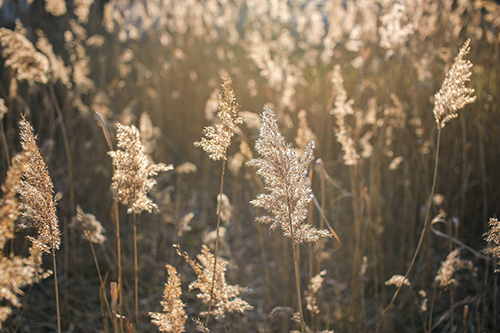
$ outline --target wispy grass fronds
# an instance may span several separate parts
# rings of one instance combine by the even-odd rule
[[[326,270],[322,270],[322,271],[311,279],[308,289],[305,293],[305,298],[307,310],[314,314],[319,314],[320,310],[317,304],[317,300],[316,295],[321,287],[324,280],[324,276],[326,275]]]
[[[311,200],[310,180],[306,177],[308,168],[314,158],[313,153],[314,143],[310,142],[304,150],[302,158],[298,159],[297,153],[285,139],[280,132],[274,112],[266,105],[262,114],[262,125],[259,138],[256,142],[255,148],[261,157],[249,161],[246,165],[258,167],[257,174],[262,178],[269,193],[259,194],[256,199],[251,201],[252,206],[264,208],[273,215],[257,217],[255,222],[270,224],[270,230],[280,227],[286,237],[292,238],[294,244],[317,241],[323,237],[332,237],[329,231],[319,230],[304,222],[308,212],[308,205]]]
[[[0,42],[3,48],[2,53],[3,57],[6,58],[5,65],[12,68],[18,81],[26,80],[31,83],[35,82],[44,83],[48,83],[47,73],[49,69],[49,62],[46,56],[41,53],[36,51],[33,45],[24,35],[19,32],[10,30],[5,28],[0,28]]]
[[[340,66],[336,65],[334,68],[333,75],[331,81],[332,82],[335,95],[335,108],[329,112],[336,117],[335,118],[338,128],[335,129],[338,142],[340,143],[344,152],[344,161],[345,165],[356,165],[360,157],[356,150],[354,142],[351,136],[352,134],[352,130],[346,123],[345,117],[349,115],[354,115],[354,110],[352,106],[354,102],[351,98],[351,100],[347,100],[347,93],[345,90],[343,83],[343,78]]]
[[[222,89],[218,97],[219,101],[219,110],[217,115],[220,119],[220,124],[205,127],[203,132],[205,136],[201,138],[201,140],[194,143],[195,146],[201,148],[209,154],[210,159],[214,160],[227,159],[227,149],[231,143],[231,139],[236,131],[238,130],[238,124],[243,123],[243,118],[237,115],[240,107],[236,100],[234,92],[231,85],[232,81],[228,76],[223,79]]]
[[[466,87],[465,83],[470,80],[472,64],[470,60],[464,60],[465,55],[469,54],[470,48],[470,40],[467,40],[464,44],[459,53],[455,58],[453,63],[450,69],[447,73],[443,84],[440,90],[435,95],[435,106],[433,111],[438,128],[443,128],[448,121],[458,116],[458,110],[462,109],[467,104],[472,103],[476,100],[476,96],[473,97],[474,89]]]
[[[54,83],[59,80],[68,88],[72,88],[71,79],[71,69],[65,66],[64,62],[61,56],[55,54],[52,45],[45,34],[41,29],[37,29],[36,32],[38,36],[38,39],[36,43],[36,47],[40,50],[47,56],[49,63],[48,75],[51,81]]]
[[[316,136],[309,127],[308,124],[307,118],[307,114],[305,110],[300,110],[298,114],[298,118],[299,122],[297,131],[297,135],[295,139],[295,141],[299,148],[303,150],[311,141],[316,141]]]
[[[232,216],[233,207],[230,202],[229,199],[226,194],[222,193],[222,195],[219,194],[217,197],[217,210],[220,211],[221,220],[225,223],[227,224],[229,223]]]
[[[403,285],[410,287],[411,287],[411,284],[404,276],[400,275],[393,275],[390,279],[385,282],[385,286],[386,284],[388,286],[393,285],[397,287],[401,287]]]
[[[458,285],[458,281],[452,277],[457,271],[466,269],[470,271],[475,275],[476,275],[477,270],[471,261],[460,258],[460,249],[457,248],[448,254],[444,262],[442,262],[437,275],[436,275],[434,283],[436,288],[441,289],[447,289],[451,287],[455,287]]]
[[[496,218],[490,218],[489,224],[490,228],[483,236],[486,241],[490,243],[490,244],[483,252],[491,255],[497,259],[497,265],[499,266],[496,270],[496,272],[500,272],[500,221]]]
[[[161,136],[161,132],[159,128],[154,126],[148,113],[147,112],[143,112],[140,117],[139,126],[141,141],[143,143],[146,154],[152,155],[156,146],[156,139]]]
[[[115,168],[115,172],[112,178],[113,182],[112,186],[116,193],[120,202],[128,207],[127,212],[140,214],[143,210],[150,212],[157,207],[148,196],[149,191],[154,187],[156,181],[153,177],[162,171],[167,171],[174,168],[170,165],[168,166],[162,163],[157,164],[153,164],[145,152],[144,147],[141,142],[139,130],[134,125],[126,126],[117,123],[117,150],[108,152],[108,154],[112,157]]]
[[[35,142],[36,138],[31,125],[23,116],[19,123],[20,128],[21,146],[28,154],[27,166],[24,170],[23,175],[18,190],[22,201],[23,215],[28,218],[26,226],[34,228],[38,234],[36,238],[32,237],[28,237],[36,247],[47,253],[58,250],[60,246],[60,233],[56,211],[56,204],[53,193],[53,184],[44,161]]]
[[[44,252],[52,254],[54,274],[56,304],[57,324],[57,331],[61,333],[61,324],[59,302],[57,271],[55,252],[60,246],[60,233],[56,211],[56,203],[53,196],[53,184],[44,161],[35,142],[36,138],[31,124],[22,116],[19,123],[20,129],[21,145],[23,149],[28,155],[27,166],[22,175],[21,181],[18,190],[21,198],[23,211],[22,215],[28,218],[27,227],[33,227],[37,232],[37,237],[28,237],[33,244],[32,255],[38,252]]]
[[[161,304],[163,308],[163,312],[150,312],[149,315],[153,318],[152,322],[159,327],[160,332],[166,332],[179,333],[184,332],[184,327],[187,317],[184,309],[185,305],[180,298],[182,293],[181,286],[181,280],[175,268],[167,264],[166,265],[169,276],[168,281],[165,285],[163,297]]]
[[[27,285],[37,282],[39,278],[43,278],[48,276],[48,274],[43,275],[40,266],[42,252],[33,248],[30,249],[31,254],[29,258],[24,258],[17,256],[4,256],[3,252],[6,241],[14,239],[14,222],[20,214],[20,205],[16,196],[21,177],[28,165],[27,164],[29,154],[24,152],[15,156],[12,160],[12,164],[7,174],[5,182],[2,186],[2,190],[4,194],[0,202],[0,300],[4,300],[10,302],[12,306],[18,307],[21,306],[18,296],[23,294],[22,288]],[[0,329],[12,310],[11,306],[0,306]]]
[[[93,214],[84,213],[84,212],[78,204],[77,209],[77,214],[70,226],[71,227],[76,228],[83,232],[83,237],[89,241],[96,244],[103,244],[106,240],[106,236],[104,236],[105,230],[100,222],[96,218]]]
[[[66,3],[64,0],[45,0],[45,10],[54,16],[58,17],[63,15],[66,14],[67,10]]]
[[[13,157],[12,164],[7,173],[5,182],[2,186],[3,197],[0,202],[0,249],[3,249],[7,241],[14,238],[14,223],[20,214],[20,205],[16,196],[21,177],[27,167],[28,154],[24,152]]]
[[[192,318],[192,319],[196,325],[196,330],[199,332],[206,333],[210,333],[211,331],[201,322],[199,318]]]
[[[202,245],[202,253],[197,256],[199,262],[192,260],[187,253],[180,251],[177,247],[177,253],[183,257],[195,271],[198,277],[196,280],[189,285],[189,290],[198,289],[202,291],[196,296],[208,305],[211,301],[211,297],[212,281],[216,281],[213,290],[212,302],[214,306],[212,313],[219,319],[223,319],[227,313],[239,312],[240,313],[253,309],[251,305],[237,296],[246,289],[236,285],[231,285],[227,284],[225,274],[227,268],[228,262],[222,258],[218,258],[214,273],[214,262],[215,258],[207,246]],[[209,312],[202,312],[201,315],[206,316]],[[215,276],[215,280],[211,279]]]

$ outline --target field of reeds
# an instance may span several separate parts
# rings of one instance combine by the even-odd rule
[[[112,0],[0,0],[0,248],[0,332],[328,332],[500,332],[499,262],[500,256],[500,176],[500,3],[492,0]]]

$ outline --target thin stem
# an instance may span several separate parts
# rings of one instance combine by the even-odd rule
[[[58,120],[60,124],[61,132],[63,140],[64,147],[67,165],[68,167],[68,174],[67,181],[69,186],[70,194],[70,208],[73,213],[76,209],[75,208],[75,197],[73,169],[73,165],[67,132],[62,112],[55,94],[53,86],[50,82],[48,86],[52,101],[56,112],[58,116]],[[69,269],[69,252],[70,254],[69,247],[64,253],[64,304],[67,305],[67,297],[68,293],[67,289],[68,285]],[[63,219],[63,242],[65,246],[69,246],[70,242],[68,242],[68,226],[67,219]]]
[[[134,221],[134,266],[135,288],[135,313],[136,329],[138,330],[139,317],[138,302],[138,270],[137,249],[137,235],[136,218],[136,214],[135,211],[133,215]]]
[[[100,269],[95,251],[93,245],[92,241],[89,238],[89,241],[91,248],[94,260],[98,274],[100,282],[100,293],[103,291],[104,287],[104,282],[101,274]],[[105,327],[106,332],[109,332],[109,329],[107,319],[105,315],[104,307],[102,305],[101,307],[103,318],[103,323]],[[101,305],[102,303],[102,296],[104,296],[105,301],[108,312],[109,313],[111,314],[111,312],[107,297],[104,292],[103,292],[100,298],[101,298]]]
[[[431,300],[431,305],[429,313],[428,324],[428,331],[426,331],[427,333],[431,333],[432,329],[432,319],[434,305],[436,294],[436,288],[433,288],[433,294]]]
[[[430,196],[429,196],[427,204],[426,216],[424,221],[424,225],[420,236],[418,244],[409,267],[404,277],[406,280],[414,265],[419,252],[422,246],[424,238],[430,219],[430,213],[432,201],[432,197],[434,196],[437,174],[439,157],[439,153],[441,133],[441,128],[438,129],[437,143],[434,172],[432,187]],[[377,326],[376,332],[379,332],[383,321],[388,312],[392,306],[403,285],[399,286],[389,304],[384,311],[380,320]]]
[[[290,197],[288,194],[288,189],[285,189],[285,193],[287,194],[288,216],[288,220],[290,225],[290,230],[292,242],[292,249],[294,265],[295,276],[296,284],[296,288],[298,301],[298,305],[300,317],[300,328],[302,333],[306,332],[301,299],[300,276],[300,271],[297,252],[295,241],[294,231],[293,226],[291,212]]]
[[[224,179],[225,171],[226,159],[223,159],[222,168],[221,179],[220,192],[218,200],[219,204],[218,205],[218,213],[217,211],[218,218],[217,223],[216,236],[214,256],[214,267],[213,272],[212,283],[210,293],[210,299],[207,317],[206,321],[205,326],[208,326],[210,315],[211,308],[213,304],[213,294],[215,282],[216,275],[217,259],[218,253],[219,235],[220,223],[221,219],[222,199]]]
[[[57,269],[55,251],[53,248],[52,251],[53,263],[55,288],[56,299],[56,303],[57,321],[57,325],[58,333],[61,333],[61,322],[60,315],[59,296],[58,288]]]
[[[2,140],[2,148],[3,146],[5,156],[7,169],[9,169],[10,163],[10,156],[6,138],[5,134],[4,125],[3,127],[3,122],[0,118],[0,133]]]
[[[305,325],[302,307],[301,297],[300,280],[300,273],[297,255],[296,246],[292,240],[292,247],[294,260],[294,269],[295,273],[296,285],[298,301],[298,305],[300,317],[300,321],[301,333],[305,333]],[[293,230],[292,228],[292,238],[293,240]]]
[[[122,288],[123,290],[122,281],[122,276],[121,253],[121,248],[120,227],[119,218],[118,195],[118,188],[115,195],[115,211],[116,233],[117,246],[118,266],[118,280],[119,302],[120,328],[120,332],[123,333],[123,318],[122,313],[123,309],[123,305]],[[115,173],[115,168],[113,164],[113,173]]]
[[[497,309],[497,303],[498,297],[497,299],[498,285],[498,274],[495,274],[494,277],[494,288],[493,297],[494,303],[493,312],[494,314],[498,314]],[[497,322],[497,316],[493,316],[493,332],[497,331],[496,330]]]

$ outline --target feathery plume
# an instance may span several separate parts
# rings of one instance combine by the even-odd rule
[[[308,124],[307,118],[307,114],[305,110],[300,110],[298,114],[299,123],[297,131],[297,136],[295,139],[296,143],[301,150],[302,150],[306,147],[309,142],[317,140],[315,135],[309,127]]]
[[[2,186],[2,190],[4,195],[0,202],[0,300],[5,300],[10,302],[12,306],[19,307],[21,304],[18,299],[18,295],[22,294],[22,288],[50,275],[48,272],[44,274],[42,269],[40,268],[41,262],[42,251],[39,246],[34,245],[29,249],[30,253],[30,257],[24,258],[19,256],[7,257],[3,255],[3,249],[7,241],[14,238],[14,222],[20,214],[20,205],[16,196],[23,181],[23,177],[30,167],[29,163],[32,153],[30,150],[25,150],[12,158],[12,165],[8,171],[5,182]],[[2,322],[10,315],[12,310],[10,306],[2,306],[0,309],[0,328],[2,328]],[[32,193],[40,190],[34,187],[31,189]]]
[[[489,223],[490,228],[483,236],[485,240],[492,244],[482,251],[485,253],[490,254],[498,260],[497,265],[499,266],[496,270],[496,272],[500,272],[500,227],[500,223],[497,218],[490,218]]]
[[[187,317],[184,309],[185,305],[180,298],[182,293],[180,278],[175,268],[167,264],[166,265],[169,277],[165,287],[163,297],[161,304],[163,308],[163,312],[150,312],[149,316],[153,318],[151,322],[158,326],[161,332],[166,332],[179,333],[184,332],[184,327]]]
[[[4,115],[8,112],[8,109],[6,105],[5,104],[5,100],[1,98],[0,99],[0,120],[3,119]]]
[[[90,8],[94,2],[94,0],[75,0],[75,4],[74,13],[78,18],[78,21],[83,24],[87,24],[88,21]]]
[[[154,126],[147,112],[142,112],[139,123],[139,128],[141,136],[141,142],[143,143],[145,152],[151,156],[156,148],[156,139],[161,136],[161,132],[159,128]]]
[[[331,237],[330,231],[319,230],[304,222],[308,212],[308,205],[311,199],[310,179],[306,178],[308,168],[314,157],[313,153],[314,143],[310,142],[305,148],[300,162],[296,152],[280,133],[274,112],[266,105],[261,116],[262,120],[262,125],[259,138],[256,142],[255,148],[262,158],[252,159],[246,164],[258,167],[257,174],[263,178],[266,188],[271,193],[258,195],[256,199],[251,201],[252,206],[264,208],[270,212],[273,216],[256,217],[256,222],[269,224],[272,231],[278,227],[283,228],[284,235],[293,239],[294,244],[305,242],[317,241],[323,237]]]
[[[133,125],[127,126],[117,123],[117,144],[118,150],[107,152],[112,157],[115,167],[115,173],[112,178],[113,182],[112,186],[121,203],[129,207],[127,211],[129,214],[134,213],[140,213],[144,210],[150,212],[157,207],[147,195],[150,190],[154,187],[156,181],[153,177],[162,171],[167,171],[173,169],[172,165],[167,166],[163,163],[157,164],[153,164],[145,152],[144,147],[141,143],[139,130]]]
[[[203,132],[205,136],[201,138],[201,140],[194,143],[195,147],[201,148],[209,154],[210,159],[216,160],[227,159],[227,154],[226,152],[231,142],[231,138],[238,129],[238,124],[243,123],[243,119],[237,115],[240,107],[236,100],[234,92],[231,85],[233,81],[228,77],[223,78],[222,90],[218,97],[219,101],[219,110],[217,114],[221,123],[214,126],[206,126]]]
[[[232,216],[233,207],[230,203],[229,198],[223,192],[221,197],[220,193],[217,197],[217,211],[221,210],[220,211],[221,219],[225,224],[229,223]]]
[[[53,48],[51,44],[47,38],[45,34],[41,29],[37,29],[36,32],[38,36],[38,39],[36,43],[36,47],[46,55],[49,61],[49,69],[48,73],[50,73],[49,77],[54,84],[59,79],[67,88],[71,88],[72,85],[70,81],[71,72],[70,68],[66,67],[61,57],[54,54]]]
[[[31,124],[22,116],[19,123],[20,129],[21,145],[24,151],[28,152],[27,168],[25,169],[18,189],[24,210],[23,215],[29,219],[26,227],[32,227],[37,230],[38,238],[27,237],[33,242],[34,246],[47,253],[59,249],[60,243],[60,233],[58,225],[58,219],[56,215],[56,203],[53,196],[53,185],[46,166],[35,142],[36,138]]]
[[[352,130],[345,122],[345,117],[348,115],[353,115],[354,111],[352,107],[353,100],[347,100],[347,93],[344,88],[341,70],[339,65],[334,66],[332,81],[336,96],[335,99],[335,108],[329,112],[334,115],[338,126],[336,130],[336,136],[344,151],[344,163],[347,165],[356,165],[360,157],[354,146],[354,142],[351,137]]]
[[[175,168],[175,172],[181,174],[186,174],[193,173],[197,171],[197,166],[190,162],[184,162],[184,163],[180,165]]]
[[[213,289],[213,296],[212,301],[215,308],[212,311],[216,318],[223,319],[226,313],[242,312],[253,309],[251,305],[237,296],[246,289],[236,285],[230,285],[226,283],[225,273],[229,262],[219,257],[217,260],[217,265],[215,269],[215,286]],[[212,281],[214,274],[214,262],[215,258],[206,245],[202,245],[202,254],[197,255],[199,262],[192,260],[187,253],[181,252],[177,246],[177,253],[185,258],[188,263],[196,272],[198,278],[189,285],[189,290],[197,288],[202,292],[197,295],[205,304],[210,304],[211,295]],[[202,316],[207,315],[207,312],[201,312]]]
[[[67,13],[67,9],[65,0],[45,0],[45,10],[54,16],[61,16]]]
[[[192,318],[192,319],[196,325],[196,330],[199,332],[206,333],[210,333],[211,331],[203,324],[199,318]]]
[[[16,198],[17,191],[22,175],[27,167],[28,153],[24,152],[17,155],[12,158],[12,164],[7,173],[5,182],[2,186],[2,190],[4,195],[0,202],[0,249],[3,249],[7,241],[14,238],[14,223],[20,214],[20,206],[17,197]]]
[[[193,218],[194,217],[194,213],[190,212],[182,217],[179,221],[176,228],[178,237],[181,237],[183,233],[191,230],[192,228],[189,224]]]
[[[48,82],[47,73],[49,69],[49,62],[46,56],[41,53],[36,51],[33,45],[24,35],[19,32],[10,30],[5,28],[0,28],[0,42],[3,48],[2,54],[5,59],[6,57],[5,65],[11,67],[18,81],[26,80],[31,83],[33,82],[46,83]]]
[[[307,306],[307,310],[312,313],[316,314],[320,313],[319,306],[318,308],[316,295],[321,287],[324,280],[324,276],[326,275],[326,270],[322,270],[322,271],[311,279],[308,289],[305,293],[305,298]]]
[[[88,240],[93,243],[102,244],[106,241],[106,237],[102,234],[106,231],[100,222],[96,219],[94,215],[85,213],[78,204],[77,209],[77,214],[71,223],[70,227],[78,229],[83,232],[83,238]]]
[[[467,104],[472,103],[476,100],[476,96],[472,96],[474,89],[468,88],[464,84],[470,80],[472,64],[470,60],[464,60],[465,55],[467,55],[470,49],[470,40],[467,40],[464,44],[459,53],[455,58],[453,64],[447,73],[442,86],[438,93],[435,94],[435,106],[433,111],[438,128],[443,128],[448,121],[458,116],[457,112]]]
[[[458,285],[458,281],[452,277],[457,271],[461,270],[466,269],[470,271],[475,275],[477,270],[471,261],[460,259],[460,249],[457,248],[448,254],[444,262],[442,262],[437,275],[436,275],[434,283],[437,288],[442,289],[446,289],[450,287],[454,287]]]
[[[385,285],[393,285],[397,287],[399,287],[403,285],[410,287],[411,285],[411,283],[401,275],[393,275],[390,279],[385,282]]]

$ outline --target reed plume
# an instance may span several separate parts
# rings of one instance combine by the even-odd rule
[[[227,149],[231,143],[231,139],[238,130],[238,124],[243,123],[243,118],[237,115],[240,107],[236,100],[235,94],[232,88],[232,80],[228,77],[224,77],[221,92],[218,97],[219,103],[219,110],[217,115],[220,119],[220,123],[213,126],[206,126],[203,133],[206,136],[201,138],[201,140],[194,143],[195,147],[201,148],[209,154],[209,158],[213,160],[227,160]]]
[[[173,170],[172,164],[168,166],[162,163],[154,164],[146,154],[140,138],[140,132],[134,125],[126,126],[117,123],[117,144],[118,150],[107,152],[112,158],[115,168],[115,172],[112,179],[112,186],[120,202],[128,207],[127,213],[131,214],[134,213],[139,214],[145,210],[150,213],[157,207],[148,196],[149,191],[154,187],[156,181],[153,177],[158,175],[159,172]]]
[[[84,213],[84,212],[78,204],[77,209],[77,215],[73,220],[70,226],[71,227],[79,229],[82,233],[83,238],[86,239],[92,243],[99,244],[103,244],[106,240],[106,236],[104,236],[105,230],[100,222],[96,218],[93,214]]]
[[[320,273],[311,278],[310,284],[308,285],[308,289],[305,293],[306,307],[308,311],[310,311],[313,316],[320,313],[320,310],[317,304],[317,299],[316,295],[323,284],[324,278],[326,274],[326,270],[322,270]]]
[[[315,242],[324,237],[332,237],[331,233],[325,230],[319,230],[304,222],[308,213],[308,205],[311,200],[310,180],[306,177],[308,168],[314,158],[313,153],[314,143],[310,142],[305,148],[300,161],[296,152],[280,133],[274,112],[266,105],[261,116],[262,125],[259,138],[256,142],[255,148],[262,158],[252,159],[246,165],[257,166],[257,174],[262,177],[266,188],[271,193],[265,194],[260,194],[250,202],[253,206],[263,208],[270,212],[273,216],[262,216],[256,218],[256,222],[270,224],[270,229],[273,230],[279,227],[283,230],[284,235],[292,239],[292,244],[300,321],[301,332],[305,332],[306,328],[303,317],[300,287],[300,278],[296,245],[305,242]]]
[[[483,236],[486,241],[490,243],[490,244],[487,248],[483,250],[484,253],[489,254],[496,258],[498,267],[496,270],[497,273],[500,272],[500,221],[496,218],[490,218],[489,223],[490,228]]]
[[[53,260],[57,315],[57,324],[58,332],[61,332],[57,271],[55,252],[60,246],[60,233],[56,211],[56,204],[53,194],[53,185],[44,161],[35,142],[36,138],[31,124],[22,116],[19,123],[20,131],[21,145],[24,151],[29,155],[26,163],[27,167],[24,169],[18,190],[21,199],[23,211],[22,215],[28,219],[24,227],[29,227],[34,228],[37,232],[37,238],[28,236],[36,250],[51,254]]]
[[[11,67],[14,72],[16,79],[20,81],[25,80],[31,83],[35,82],[44,83],[48,83],[47,73],[49,69],[49,62],[46,56],[41,53],[36,51],[33,45],[22,33],[4,28],[0,28],[0,42],[3,48],[2,54],[5,59],[6,57],[5,65]]]
[[[472,95],[474,93],[474,89],[466,87],[465,83],[470,80],[472,64],[470,60],[464,60],[465,55],[469,54],[470,48],[470,40],[467,40],[464,44],[455,58],[453,64],[447,73],[441,89],[435,95],[435,106],[433,111],[438,128],[443,128],[447,122],[454,118],[458,117],[458,110],[462,109],[467,104],[473,103],[477,97]]]
[[[445,260],[441,264],[438,273],[435,278],[434,283],[435,288],[440,289],[447,289],[451,287],[455,287],[458,285],[458,281],[452,277],[457,271],[466,269],[473,273],[471,274],[477,275],[477,270],[471,261],[460,258],[460,249],[457,248],[448,254]]]
[[[346,122],[345,118],[349,115],[354,115],[354,110],[352,106],[354,102],[353,100],[347,100],[347,93],[345,90],[343,83],[343,79],[340,66],[336,65],[334,68],[333,75],[331,81],[333,85],[336,96],[335,99],[335,108],[329,112],[335,117],[338,128],[335,130],[338,142],[340,143],[344,152],[344,161],[345,165],[356,165],[360,157],[356,150],[354,141],[351,136],[353,131],[351,127]]]
[[[20,205],[16,196],[18,187],[22,176],[28,166],[27,162],[29,155],[26,151],[12,157],[12,164],[9,170],[4,184],[2,185],[3,197],[0,201],[0,299],[10,302],[12,306],[17,307],[22,306],[17,296],[23,294],[22,288],[36,282],[41,278],[46,278],[49,274],[43,274],[43,270],[40,268],[42,252],[38,248],[30,247],[30,256],[26,258],[18,256],[5,256],[3,251],[7,241],[14,239],[14,224],[19,215],[21,214]],[[0,328],[2,328],[2,324],[12,312],[12,308],[6,304],[0,307]]]
[[[29,227],[34,228],[37,232],[37,237],[28,237],[37,248],[47,253],[51,253],[60,248],[60,234],[58,223],[58,219],[56,213],[56,203],[53,196],[53,185],[46,166],[35,142],[36,138],[31,125],[22,115],[19,125],[20,129],[21,145],[24,151],[28,152],[27,166],[24,170],[18,190],[22,203],[23,212],[22,215],[28,218],[25,227]]]
[[[255,148],[262,158],[251,159],[246,165],[257,167],[257,174],[262,177],[266,188],[271,193],[265,194],[260,194],[250,203],[255,207],[263,208],[270,212],[273,216],[262,216],[256,218],[256,222],[270,224],[270,229],[273,230],[279,227],[283,230],[283,234],[293,240],[294,245],[306,242],[315,242],[324,237],[331,237],[330,231],[319,230],[304,222],[308,212],[308,205],[311,200],[310,180],[306,177],[309,166],[314,158],[313,153],[314,143],[310,142],[305,148],[301,160],[297,158],[297,153],[281,134],[273,111],[266,105],[262,114],[262,125],[259,138],[256,142]]]
[[[163,297],[161,304],[163,308],[163,312],[150,312],[149,315],[153,318],[151,322],[158,326],[161,332],[166,332],[179,333],[184,332],[184,327],[187,316],[184,309],[185,305],[182,301],[180,297],[182,293],[181,286],[181,280],[175,268],[167,264],[166,265],[169,276],[168,281],[165,285]]]
[[[222,320],[227,313],[239,312],[240,313],[253,309],[251,305],[237,296],[246,289],[236,285],[231,285],[227,284],[225,274],[227,268],[228,262],[222,258],[218,258],[216,267],[214,266],[215,258],[207,246],[202,245],[202,253],[197,256],[199,262],[192,260],[186,252],[181,252],[177,246],[177,254],[182,255],[196,273],[198,278],[189,285],[189,290],[198,289],[202,291],[196,296],[208,305],[213,302],[214,307],[213,312],[216,318]],[[208,315],[208,311],[200,313],[203,316]],[[211,287],[214,283],[215,287]]]

